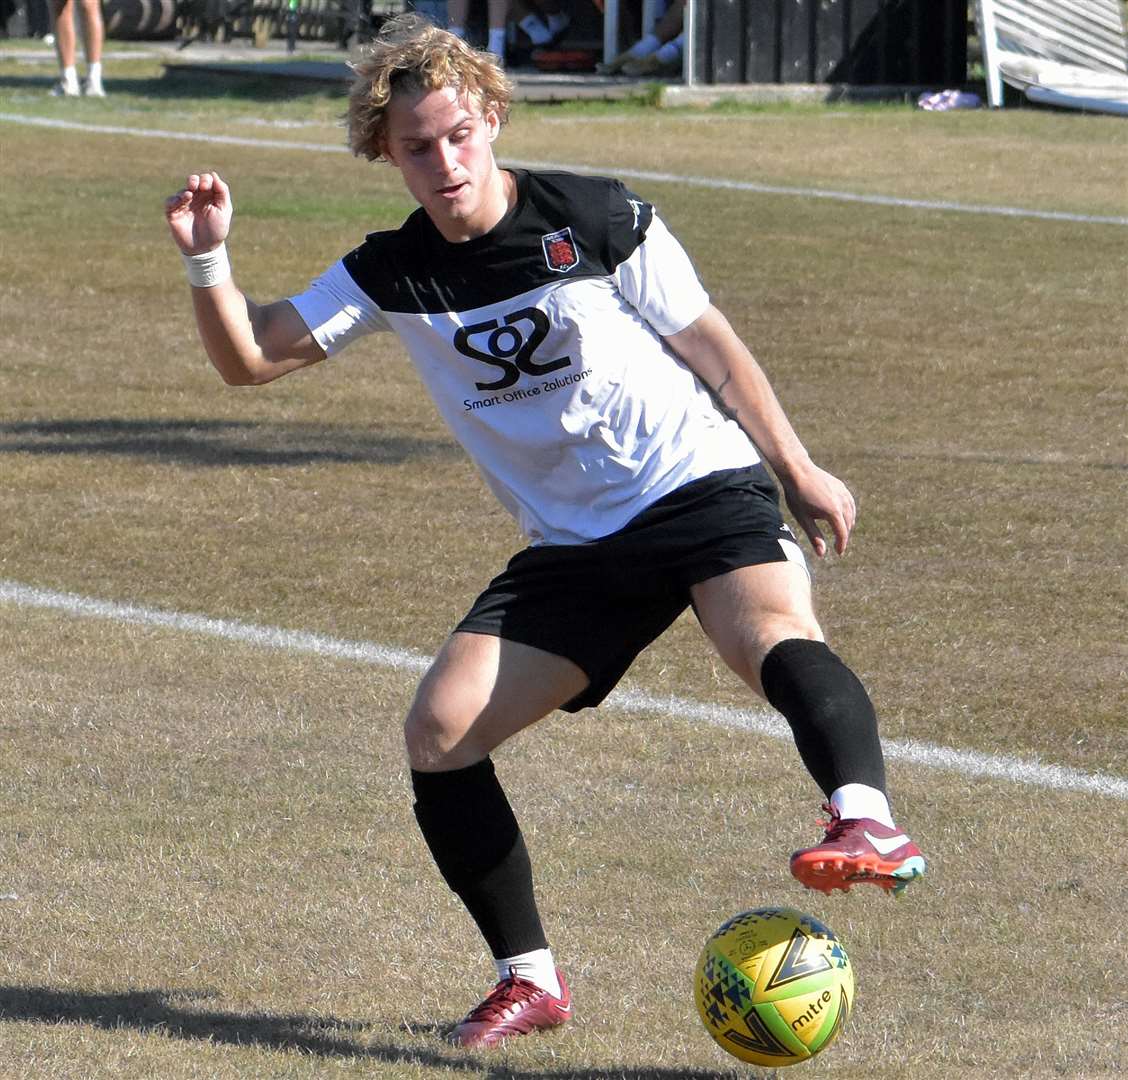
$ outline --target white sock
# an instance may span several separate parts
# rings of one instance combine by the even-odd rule
[[[844,785],[833,792],[830,798],[831,805],[842,819],[868,818],[891,828],[895,828],[887,798],[881,790],[865,785],[852,783]]]
[[[543,45],[551,40],[552,35],[543,21],[536,14],[528,14],[517,23],[534,45]]]
[[[560,997],[561,989],[551,951],[545,948],[506,958],[495,958],[499,981],[510,977],[510,972],[533,983],[556,997]]]
[[[464,26],[450,25],[448,28],[449,32],[460,39],[465,40],[466,36],[466,31]]]
[[[632,46],[628,50],[628,54],[635,59],[640,59],[660,49],[661,43],[655,35],[651,34],[647,34]]]
[[[100,83],[102,78],[102,62],[94,62],[89,64],[88,69],[88,78],[91,83]]]
[[[498,28],[490,28],[488,32],[488,40],[487,47],[488,51],[498,57],[505,57],[506,35],[506,30],[503,26]]]
[[[62,74],[62,81],[68,85],[78,86],[78,76],[76,67],[72,65],[64,68]]]

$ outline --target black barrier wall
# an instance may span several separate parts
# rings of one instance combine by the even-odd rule
[[[701,83],[841,83],[857,85],[959,86],[966,81],[967,51],[967,0],[698,0],[694,41],[697,78]]]

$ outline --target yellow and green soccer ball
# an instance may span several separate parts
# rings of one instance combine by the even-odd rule
[[[806,1060],[828,1046],[846,1022],[854,999],[854,981],[851,963],[835,934],[820,921],[791,908],[770,907],[746,911],[726,921],[706,942],[695,971],[695,1001],[704,1026],[723,1049],[745,1062],[766,1067],[786,1066]]]

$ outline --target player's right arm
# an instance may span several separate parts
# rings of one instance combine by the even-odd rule
[[[291,303],[287,299],[260,306],[246,297],[229,274],[207,286],[191,285],[198,330],[209,359],[229,385],[259,385],[324,359],[325,353]],[[225,258],[224,244],[229,233],[233,209],[229,186],[215,173],[190,174],[183,189],[166,200],[165,215],[173,238],[183,254],[198,257],[210,252]]]

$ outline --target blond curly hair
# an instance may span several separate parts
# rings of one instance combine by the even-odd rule
[[[507,121],[513,88],[493,56],[476,50],[454,35],[438,28],[418,14],[408,13],[385,21],[377,37],[363,48],[359,59],[350,65],[354,73],[346,116],[349,147],[356,156],[372,161],[386,159],[387,122],[386,111],[392,96],[399,91],[411,93],[452,87],[469,95],[484,112],[494,111],[503,125]]]

